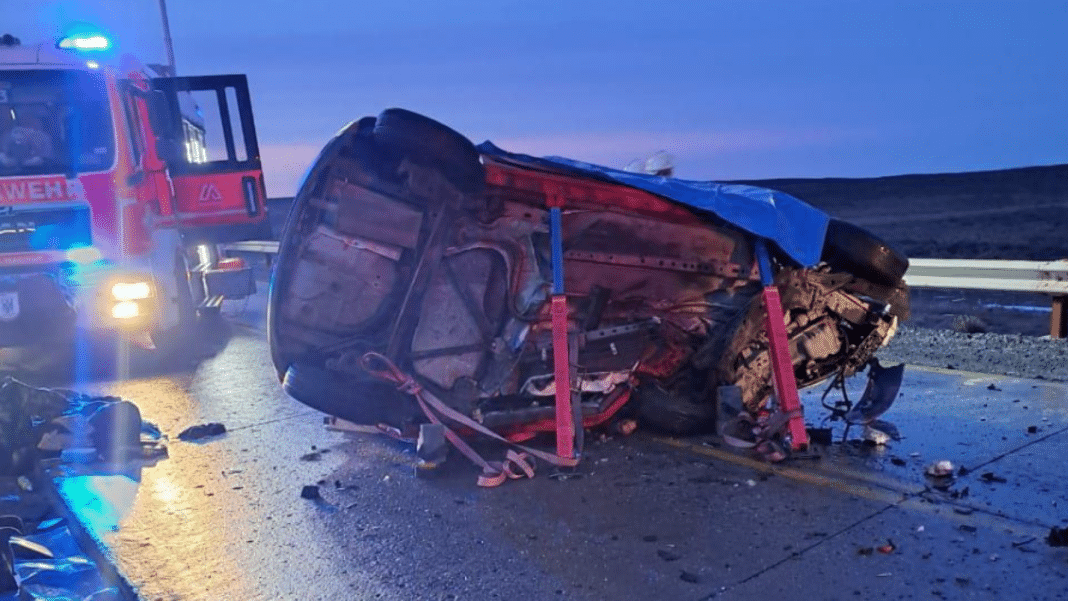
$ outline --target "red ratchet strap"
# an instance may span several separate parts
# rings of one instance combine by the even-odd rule
[[[556,420],[556,440],[557,456],[568,458],[575,456],[575,423],[572,406],[569,357],[570,353],[567,322],[568,312],[566,297],[561,294],[551,297],[551,330],[554,365]]]
[[[541,459],[553,465],[571,467],[577,465],[577,459],[564,458],[542,451],[513,443],[444,403],[430,392],[425,390],[410,376],[401,371],[393,362],[379,353],[369,352],[360,358],[361,367],[371,375],[396,384],[398,389],[414,397],[429,420],[443,426],[447,440],[469,459],[484,470],[477,481],[479,486],[490,487],[497,486],[510,479],[534,476],[532,457]],[[490,462],[485,459],[444,423],[445,419],[518,449],[508,451],[504,460],[499,462]],[[375,367],[376,361],[382,369]]]
[[[765,239],[757,238],[754,245],[754,249],[764,289],[762,293],[766,311],[766,327],[772,371],[772,382],[779,410],[789,416],[787,427],[792,450],[801,450],[807,447],[809,442],[796,383],[780,294],[774,283],[774,274],[771,264],[771,257]]]

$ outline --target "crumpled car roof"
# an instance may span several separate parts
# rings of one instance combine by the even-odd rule
[[[769,240],[785,255],[805,267],[812,267],[820,261],[825,234],[830,217],[824,212],[787,193],[754,186],[679,179],[624,171],[556,156],[537,157],[505,151],[487,140],[477,147],[482,154],[531,168],[569,173],[582,177],[612,182],[646,191],[715,216],[749,233]]]

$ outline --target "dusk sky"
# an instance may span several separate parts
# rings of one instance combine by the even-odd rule
[[[849,1],[785,0],[780,1],[486,0],[363,2],[356,0],[167,0],[179,74],[247,73],[250,81],[269,195],[290,195],[321,145],[346,122],[397,105],[441,120],[477,142],[490,139],[505,149],[539,155],[552,154],[618,167],[662,149],[676,156],[677,176],[693,179],[855,176],[950,172],[1068,163],[1068,0]],[[0,24],[25,42],[55,38],[72,21],[96,22],[145,62],[166,62],[157,0],[0,0]]]

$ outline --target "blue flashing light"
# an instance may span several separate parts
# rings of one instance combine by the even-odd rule
[[[83,51],[103,51],[108,50],[111,46],[111,42],[106,36],[98,34],[87,34],[83,35],[73,35],[63,38],[58,42],[57,47],[63,49],[69,49]]]

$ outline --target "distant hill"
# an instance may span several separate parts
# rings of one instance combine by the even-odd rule
[[[1068,164],[965,173],[904,175],[873,178],[776,179],[736,181],[783,191],[802,199],[837,217],[862,225],[897,247],[909,257],[1046,260],[1068,258]],[[292,198],[270,199],[269,212],[276,235],[280,233]]]
[[[863,225],[912,257],[1041,260],[1068,258],[1068,164],[964,173],[905,175],[874,178],[839,178],[748,180],[738,182],[780,190],[803,199],[835,216]]]

